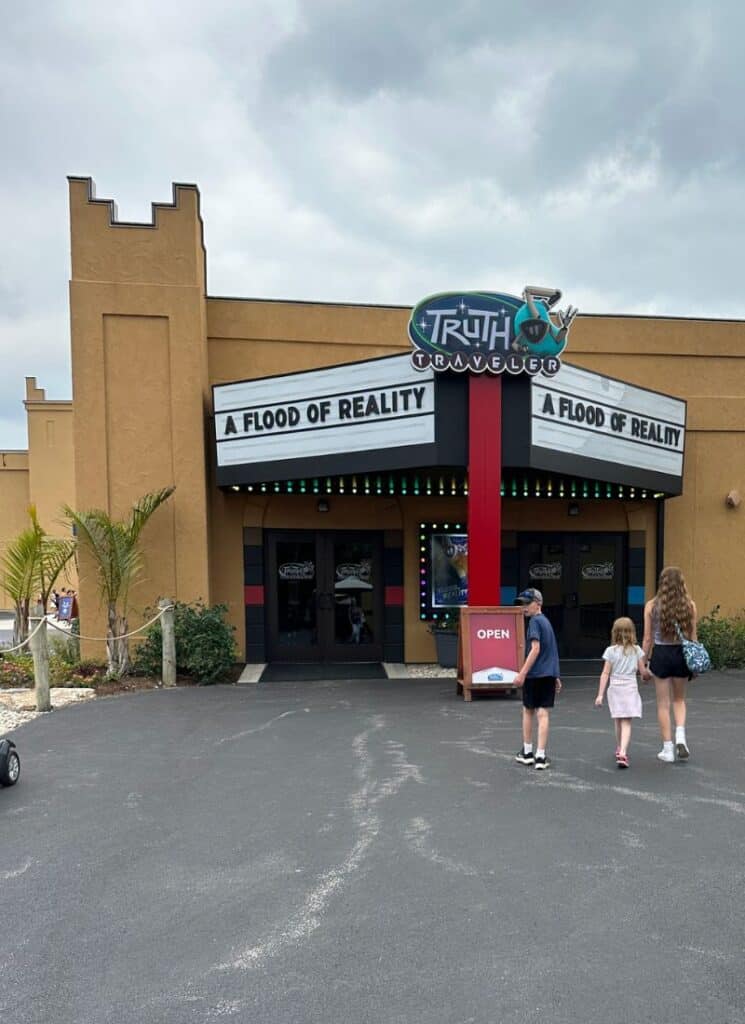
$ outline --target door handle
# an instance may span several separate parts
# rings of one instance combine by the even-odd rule
[[[577,609],[579,602],[578,597],[578,593],[574,592],[566,593],[565,600],[565,607],[571,609]]]
[[[330,610],[333,606],[333,595],[330,593],[319,593],[317,596],[317,602],[319,610]]]

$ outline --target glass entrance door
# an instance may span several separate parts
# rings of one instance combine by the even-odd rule
[[[581,658],[599,658],[609,642],[612,621],[623,613],[624,535],[615,533],[519,534],[520,586],[534,586],[543,592],[544,611],[554,627],[561,656]]]
[[[384,599],[382,572],[382,535],[371,531],[269,531],[267,535],[266,566],[267,645],[268,657],[274,661],[380,661],[383,654],[383,621]]]

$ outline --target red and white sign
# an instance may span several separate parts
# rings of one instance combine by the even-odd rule
[[[518,619],[514,612],[482,612],[468,615],[467,626],[469,634],[471,685],[486,685],[490,686],[513,683],[520,666],[519,661],[521,644],[518,631],[524,628],[522,618]]]

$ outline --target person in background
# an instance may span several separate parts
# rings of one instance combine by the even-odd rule
[[[607,687],[609,710],[615,726],[617,744],[616,751],[617,768],[624,769],[629,767],[628,751],[631,735],[632,718],[642,718],[642,703],[637,682],[637,672],[641,672],[643,680],[648,681],[651,677],[642,648],[638,646],[634,622],[630,618],[622,617],[614,621],[611,632],[611,644],[603,653],[604,664],[594,705],[600,708]]]
[[[655,681],[658,719],[663,746],[657,756],[663,762],[674,762],[676,755],[682,761],[690,757],[686,734],[686,684],[692,678],[683,655],[681,636],[697,642],[697,608],[689,593],[681,570],[673,565],[663,569],[660,574],[656,596],[645,604],[643,648]],[[671,719],[671,703],[675,726],[675,741],[673,745]]]
[[[562,689],[558,650],[554,631],[549,621],[542,612],[543,598],[541,592],[534,588],[528,588],[518,595],[517,602],[523,606],[524,615],[529,618],[527,633],[528,652],[524,663],[514,680],[516,686],[521,687],[523,703],[522,722],[523,744],[515,759],[520,763],[533,766],[539,770],[547,769],[551,763],[546,755],[549,731],[549,713],[555,702],[555,697]],[[533,751],[533,724],[537,717],[537,741],[535,755]]]
[[[351,642],[357,644],[361,644],[361,635],[363,626],[365,621],[365,617],[362,609],[357,603],[354,597],[351,597],[349,607],[349,619],[352,631],[351,638]]]

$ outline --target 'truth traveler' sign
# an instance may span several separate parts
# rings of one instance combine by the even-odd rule
[[[460,292],[435,295],[419,303],[412,312],[408,327],[409,337],[415,348],[411,358],[413,366],[420,371],[427,370],[501,374],[507,373],[552,376],[561,368],[560,356],[566,345],[567,333],[578,310],[569,307],[564,311],[552,309],[561,297],[561,291],[526,285],[522,298],[500,293],[476,292]]]

